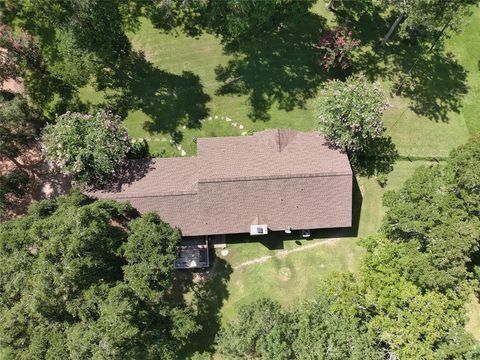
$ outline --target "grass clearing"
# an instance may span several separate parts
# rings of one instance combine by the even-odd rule
[[[362,249],[355,245],[356,238],[342,239],[335,242],[316,247],[303,252],[295,252],[284,256],[274,257],[261,264],[257,264],[243,267],[233,271],[228,284],[228,299],[224,304],[221,311],[223,321],[231,320],[235,315],[239,306],[263,297],[267,297],[275,299],[287,306],[300,300],[313,296],[316,292],[320,280],[333,271],[356,271],[358,259]],[[236,249],[229,246],[231,254],[235,253]],[[225,259],[229,261],[229,254]]]
[[[224,54],[219,39],[207,34],[194,39],[182,34],[164,34],[155,29],[148,20],[143,20],[140,30],[131,36],[134,48],[144,52],[147,60],[157,68],[179,76],[185,72],[191,72],[198,76],[203,90],[210,98],[207,104],[209,113],[200,124],[200,128],[190,128],[185,125],[179,125],[178,130],[182,135],[181,144],[187,155],[194,155],[196,150],[195,139],[199,137],[224,136],[237,136],[249,131],[259,131],[270,128],[293,128],[303,131],[308,131],[317,127],[313,111],[313,99],[308,99],[303,106],[297,107],[290,111],[279,108],[279,104],[274,102],[268,110],[270,119],[253,121],[248,116],[251,106],[247,95],[218,95],[217,91],[223,83],[216,78],[215,69],[219,66],[225,66],[234,56]],[[449,67],[444,58],[433,66],[422,70],[422,76],[429,78],[422,90],[427,97],[431,93],[432,98],[427,98],[422,105],[428,109],[459,108],[447,112],[448,121],[435,121],[413,109],[419,104],[405,96],[391,96],[390,101],[391,106],[385,113],[384,120],[387,128],[401,154],[407,156],[422,156],[441,157],[446,156],[451,149],[465,142],[469,135],[480,128],[480,121],[477,115],[480,110],[477,99],[480,93],[480,74],[478,66],[480,55],[480,40],[478,36],[480,24],[480,9],[475,9],[474,16],[466,23],[464,33],[454,36],[446,42],[446,54],[453,54],[452,60],[454,71],[465,71],[465,85],[459,80],[452,84],[446,84],[447,79],[442,79],[442,72],[448,71]],[[125,122],[132,137],[148,139],[152,153],[158,153],[163,150],[167,156],[180,156],[180,151],[170,144],[171,137],[169,132],[153,131],[147,128],[153,117],[140,110],[136,109],[129,112]],[[454,100],[448,98],[448,94],[441,94],[438,99],[434,99],[442,86],[446,86],[446,91],[451,87],[453,92],[462,90],[455,88],[465,86],[469,92]],[[103,97],[90,86],[81,91],[81,98],[98,104]],[[327,18],[329,25],[334,22],[333,16],[326,10],[320,1],[313,9]],[[388,94],[393,87],[390,80],[379,75],[379,79]],[[371,67],[368,71],[377,71],[372,68],[388,68],[387,56]],[[258,76],[267,76],[272,74],[266,73]],[[458,102],[455,106],[450,103]]]
[[[466,326],[466,330],[474,337],[474,339],[480,342],[480,304],[478,298],[472,293],[471,299],[469,303],[467,303],[466,308],[468,319]]]

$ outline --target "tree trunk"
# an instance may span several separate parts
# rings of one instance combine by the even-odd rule
[[[398,16],[394,23],[393,23],[385,37],[382,40],[381,45],[384,46],[388,41],[390,37],[396,28],[403,19],[405,15],[406,14],[400,14],[402,15]]]
[[[330,0],[326,6],[326,7],[328,10],[332,10],[333,12],[334,8],[334,4],[335,0]]]

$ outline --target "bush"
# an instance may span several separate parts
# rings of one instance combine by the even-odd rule
[[[143,138],[137,140],[133,139],[131,142],[131,147],[127,157],[130,159],[141,159],[150,157],[149,146],[148,142]]]
[[[351,31],[344,27],[338,27],[332,30],[327,30],[320,39],[316,46],[320,51],[321,56],[318,62],[327,71],[333,68],[338,68],[345,69],[350,66],[349,57],[352,50],[359,45],[360,41],[355,39],[353,39]]]
[[[79,113],[67,113],[58,117],[56,124],[50,125],[44,128],[43,141],[47,160],[64,172],[72,175],[74,179],[88,185],[103,185],[112,179],[123,164],[130,149],[130,143],[126,129],[121,122],[120,118],[110,112],[101,111],[92,116]]]
[[[337,80],[329,81],[324,87],[317,101],[316,110],[319,123],[319,129],[334,146],[345,149],[355,170],[361,174],[369,176],[390,171],[397,156],[395,148],[389,137],[385,136],[385,130],[382,120],[383,112],[388,105],[384,94],[376,84],[369,83],[363,76],[356,75],[347,78],[344,82]]]

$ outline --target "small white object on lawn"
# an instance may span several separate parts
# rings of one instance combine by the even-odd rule
[[[185,150],[182,149],[181,152],[181,156],[185,156],[186,154]]]
[[[244,129],[244,126],[243,125],[239,125],[239,129]]]
[[[221,253],[222,256],[227,256],[229,252],[227,248],[226,248],[222,250]]]

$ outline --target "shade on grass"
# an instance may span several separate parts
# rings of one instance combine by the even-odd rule
[[[440,57],[429,58],[416,64],[419,69],[417,73],[423,80],[413,85],[411,94],[407,88],[401,96],[394,96],[390,99],[391,107],[386,111],[384,120],[388,130],[401,154],[407,156],[446,156],[451,149],[463,143],[469,134],[480,128],[478,96],[480,91],[480,74],[477,61],[480,57],[480,10],[476,9],[472,18],[466,23],[464,32],[447,40],[445,50]],[[183,136],[182,145],[188,155],[195,154],[195,138],[203,136],[215,136],[240,135],[245,132],[281,127],[307,131],[316,128],[316,121],[312,113],[312,99],[307,99],[304,105],[296,107],[291,111],[281,110],[275,102],[268,110],[270,121],[252,121],[248,116],[250,107],[247,95],[218,95],[217,91],[223,83],[216,78],[215,68],[228,62],[233,57],[224,54],[218,38],[204,34],[196,40],[181,34],[161,34],[147,20],[143,20],[140,30],[131,36],[135,49],[144,51],[146,59],[159,69],[178,75],[187,70],[198,76],[203,90],[212,99],[206,104],[210,113],[198,129],[178,127]],[[180,152],[170,144],[168,132],[163,133],[152,130],[152,117],[140,110],[131,110],[125,122],[132,136],[149,140],[152,154],[164,148],[169,156],[178,156]],[[392,62],[402,56],[406,56],[405,69],[412,63],[414,54],[400,52],[396,54],[377,54],[365,70],[377,74],[376,79],[382,83],[387,94],[395,87],[385,68],[395,72]],[[93,103],[101,101],[102,95],[88,87],[81,91],[81,97]],[[448,119],[434,121],[435,111]],[[326,15],[322,5],[314,8]],[[226,122],[224,117],[231,118],[232,122]],[[267,80],[260,78],[259,85]],[[270,75],[265,73],[259,77]],[[135,86],[142,87],[141,83]]]

